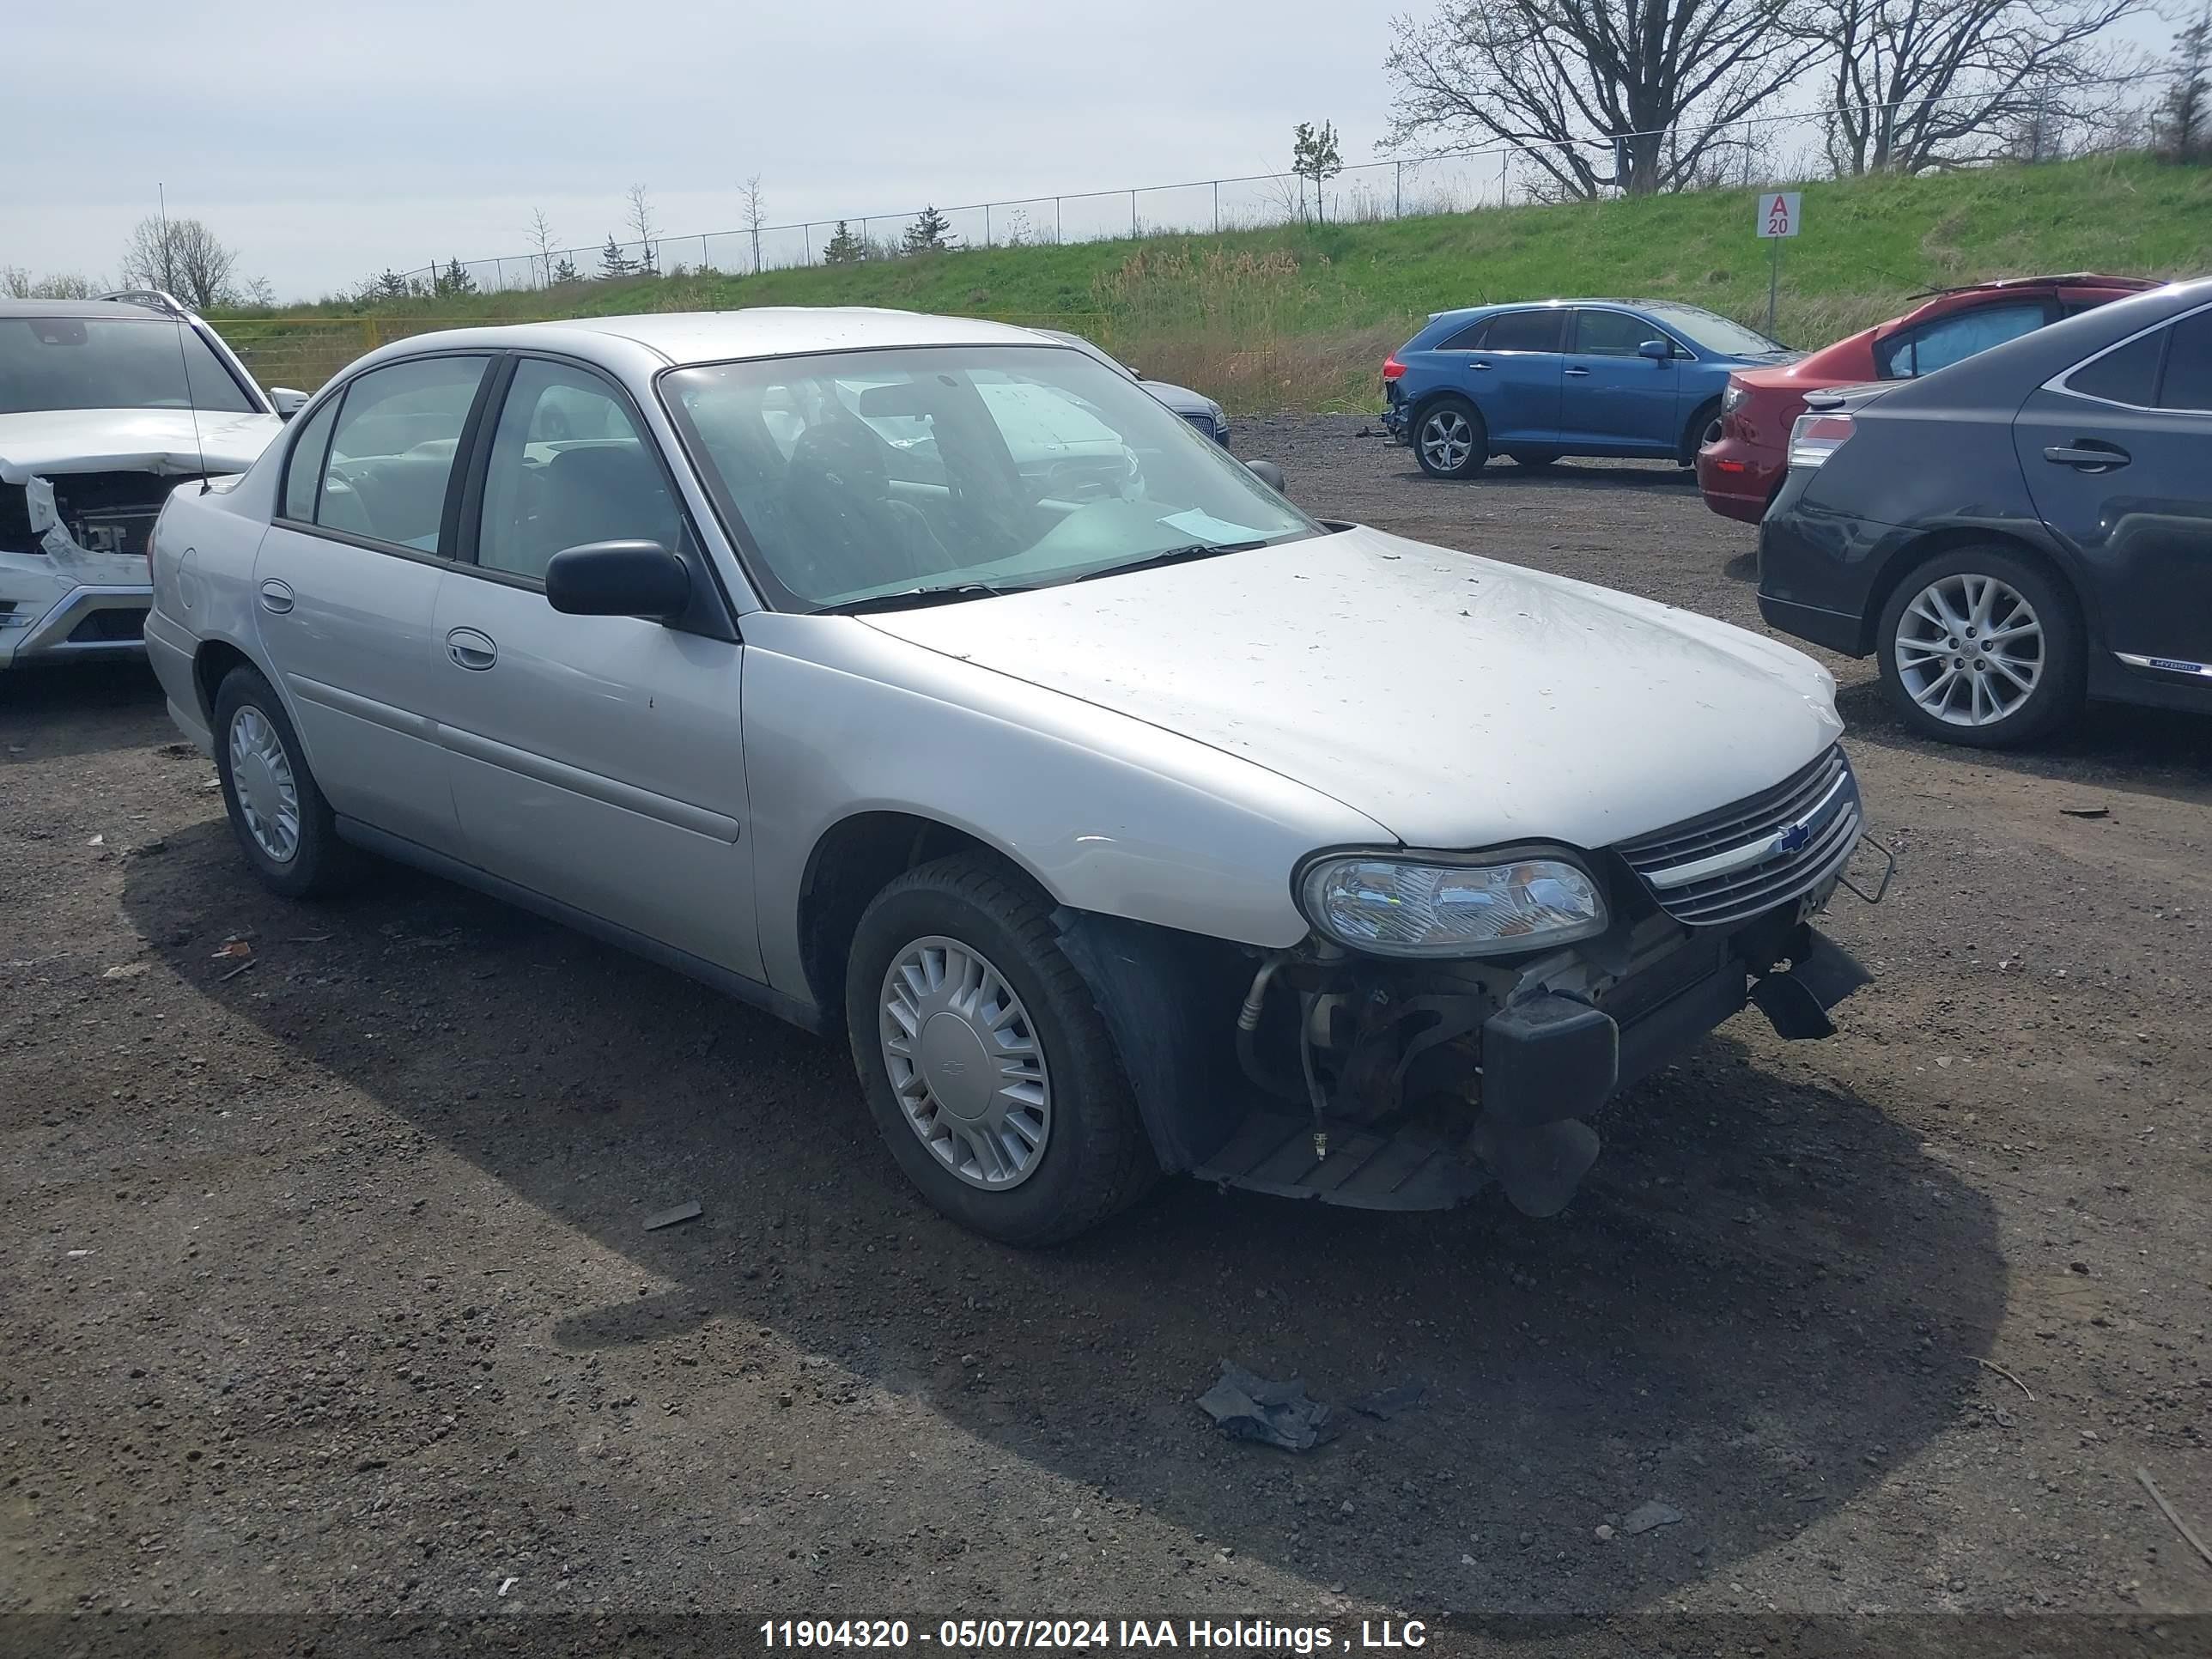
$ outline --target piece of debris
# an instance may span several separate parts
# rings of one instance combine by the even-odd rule
[[[228,940],[210,955],[210,959],[239,959],[251,957],[252,953],[251,944],[244,939],[234,938]]]
[[[2100,819],[2108,817],[2110,814],[2110,807],[2100,805],[2093,807],[2065,808],[2059,809],[2064,816],[2084,819]]]
[[[258,966],[258,958],[250,957],[228,971],[218,975],[217,983],[225,983]]]
[[[2212,1550],[2183,1518],[2156,1486],[2146,1468],[2139,1467],[2135,1470],[2136,1477],[2168,1521],[2208,1565],[2212,1566]]]
[[[1680,1523],[1684,1518],[1682,1512],[1672,1506],[1655,1499],[1647,1502],[1629,1514],[1622,1522],[1622,1529],[1632,1536],[1662,1527]]]
[[[118,964],[110,967],[104,971],[101,977],[106,980],[124,980],[136,977],[146,972],[149,964],[142,961]]]
[[[168,851],[168,844],[165,838],[155,837],[140,845],[136,850],[135,856],[143,857],[158,855]]]
[[[1350,1408],[1369,1417],[1386,1421],[1421,1404],[1425,1394],[1425,1383],[1410,1380],[1405,1382],[1375,1391],[1347,1401]]]
[[[286,943],[298,945],[306,945],[326,942],[334,935],[325,933],[313,935],[295,936],[287,939]]]
[[[643,1230],[649,1231],[660,1230],[696,1218],[703,1213],[702,1204],[696,1200],[684,1203],[647,1218]]]
[[[2002,1366],[1985,1358],[1977,1356],[1976,1362],[1985,1369],[2011,1382],[2033,1402],[2035,1397],[2025,1383],[2014,1374]]]
[[[1615,1528],[1608,1524],[1601,1523],[1595,1528],[1595,1536],[1599,1542],[1610,1541],[1615,1535]]]
[[[498,1588],[496,1594],[497,1597],[504,1598],[519,1581],[518,1577],[509,1576],[502,1580]]]
[[[90,848],[99,848],[103,846],[105,842],[104,834],[94,834],[84,843]]]
[[[94,1253],[90,1249],[75,1249],[65,1252],[68,1259],[79,1259],[89,1256]]]
[[[1309,1397],[1300,1379],[1279,1382],[1262,1377],[1226,1359],[1221,1361],[1221,1377],[1195,1402],[1231,1439],[1255,1441],[1293,1451],[1304,1451],[1336,1437],[1342,1426],[1333,1407]]]

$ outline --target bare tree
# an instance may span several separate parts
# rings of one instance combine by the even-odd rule
[[[123,255],[118,276],[125,285],[155,288],[170,294],[196,309],[204,309],[234,300],[238,294],[233,279],[239,255],[223,244],[203,222],[190,218],[166,218],[157,216],[143,219],[134,228]]]
[[[757,275],[762,269],[762,232],[766,222],[767,213],[761,175],[755,173],[744,180],[741,189],[743,222],[750,232],[753,272]]]
[[[528,233],[532,240],[532,253],[538,262],[546,284],[550,287],[554,282],[555,231],[541,207],[532,210]]]
[[[1401,16],[1386,66],[1400,95],[1388,143],[1392,147],[1449,139],[1503,140],[1533,161],[1557,196],[1589,199],[1609,184],[1638,194],[1682,188],[1703,173],[1707,155],[1729,129],[1790,83],[1821,49],[1799,24],[1800,0],[1447,0],[1426,23]]]
[[[632,185],[624,194],[628,207],[627,221],[641,247],[635,268],[647,275],[656,274],[657,269],[654,243],[656,226],[647,186],[641,183]]]
[[[109,286],[101,277],[75,272],[53,272],[34,278],[27,268],[20,266],[0,267],[0,295],[20,299],[92,299],[108,290]]]
[[[2148,0],[1818,0],[1802,22],[1810,40],[1831,53],[1826,87],[1830,160],[1838,173],[1922,172],[2023,154],[2039,159],[2050,153],[2059,129],[2090,119],[2094,106],[2082,95],[2116,72],[2117,58],[2100,40],[2114,24],[2148,9]]]

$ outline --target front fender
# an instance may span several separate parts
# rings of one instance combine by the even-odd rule
[[[742,696],[761,942],[769,982],[793,996],[809,995],[799,926],[800,898],[814,849],[840,823],[858,813],[898,811],[947,825],[1001,853],[1067,908],[1151,924],[1237,944],[1281,949],[1304,939],[1308,927],[1291,898],[1291,873],[1299,860],[1322,845],[1392,844],[1383,828],[1335,800],[1255,764],[1118,714],[897,641],[847,618],[760,614],[747,618]]]

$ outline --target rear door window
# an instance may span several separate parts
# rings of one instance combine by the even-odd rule
[[[462,433],[489,359],[475,356],[429,357],[396,363],[363,374],[347,387],[333,431],[314,522],[325,527],[426,553],[438,552],[445,500]]]
[[[1878,372],[1883,379],[1909,379],[1929,374],[2042,327],[2050,315],[2045,301],[1985,307],[1940,318],[1893,336],[1876,346]]]
[[[2201,311],[2172,325],[2158,399],[2160,406],[2170,410],[2212,412],[2212,311]]]
[[[1556,352],[1559,349],[1565,311],[1549,308],[1508,313],[1490,319],[1480,343],[1480,349],[1496,351]]]
[[[2136,407],[2151,407],[2156,401],[2160,363],[2170,330],[2160,328],[2108,352],[2074,369],[2065,381],[2069,389],[2081,395]]]

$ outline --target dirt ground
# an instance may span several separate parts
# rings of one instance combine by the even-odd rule
[[[663,971],[438,882],[394,871],[337,908],[298,908],[264,895],[232,847],[206,761],[179,745],[143,671],[17,677],[0,687],[0,1647],[136,1652],[216,1627],[297,1647],[301,1632],[617,1645],[660,1616],[709,1613],[733,1651],[763,1617],[1263,1617],[1285,1624],[1421,1620],[1450,1652],[1552,1638],[1595,1651],[1794,1651],[1808,1630],[1879,1631],[1874,1651],[2212,1650],[2212,1576],[2136,1480],[2139,1467],[2201,1534],[2212,1529],[2212,1155],[2209,1155],[2212,723],[2106,709],[2039,754],[1986,757],[1920,743],[1887,716],[1865,665],[1838,662],[1855,762],[1899,875],[1883,907],[1839,901],[1832,928],[1877,975],[1826,1043],[1784,1045],[1748,1015],[1610,1109],[1601,1163],[1567,1214],[1540,1224],[1488,1200],[1446,1216],[1352,1214],[1170,1184],[1139,1212],[1058,1253],[1020,1255],[960,1233],[911,1198],[865,1120],[843,1054]],[[1672,467],[1585,464],[1435,484],[1353,417],[1245,422],[1239,451],[1279,461],[1310,509],[1615,586],[1755,627],[1752,530],[1711,516]],[[1409,1378],[1427,1384],[1421,1405],[1302,1457],[1223,1441],[1193,1406],[1224,1356],[1339,1401]],[[648,1233],[647,1217],[693,1199],[702,1219]],[[1653,1498],[1682,1518],[1641,1533],[1625,1523]]]

